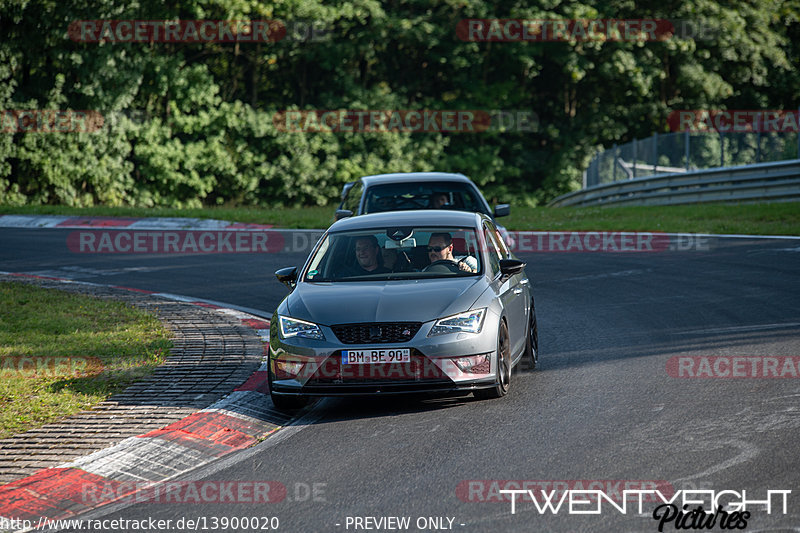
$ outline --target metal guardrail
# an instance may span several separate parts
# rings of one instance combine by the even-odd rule
[[[647,205],[668,205],[709,202],[800,201],[800,159],[786,161],[693,171],[680,174],[661,174],[591,187],[561,196],[552,201],[548,206]]]

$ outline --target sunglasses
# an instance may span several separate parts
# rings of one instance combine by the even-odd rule
[[[428,253],[433,252],[438,253],[442,251],[444,249],[448,248],[448,246],[428,246],[427,249]]]

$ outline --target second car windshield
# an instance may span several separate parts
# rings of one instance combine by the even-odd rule
[[[474,212],[485,212],[486,208],[477,196],[475,191],[467,184],[455,182],[413,182],[376,185],[368,187],[364,213],[370,213],[417,209],[450,209]]]
[[[322,242],[309,263],[303,279],[314,282],[374,280],[384,280],[472,276],[482,273],[481,257],[475,230],[468,228],[442,227],[400,227],[357,231],[329,233]]]

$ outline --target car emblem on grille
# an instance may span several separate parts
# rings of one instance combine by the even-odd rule
[[[382,331],[381,327],[376,326],[372,326],[369,330],[370,338],[377,338],[381,336],[382,335]]]
[[[402,331],[402,335],[405,336],[410,336],[411,333],[409,329],[405,329]]]

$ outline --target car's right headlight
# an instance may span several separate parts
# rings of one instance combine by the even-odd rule
[[[325,339],[321,329],[318,325],[311,322],[279,315],[280,332],[282,338],[300,337],[321,340]]]
[[[440,319],[436,321],[428,336],[433,336],[442,334],[462,332],[477,333],[481,331],[486,308],[482,308],[475,310],[469,311]]]

